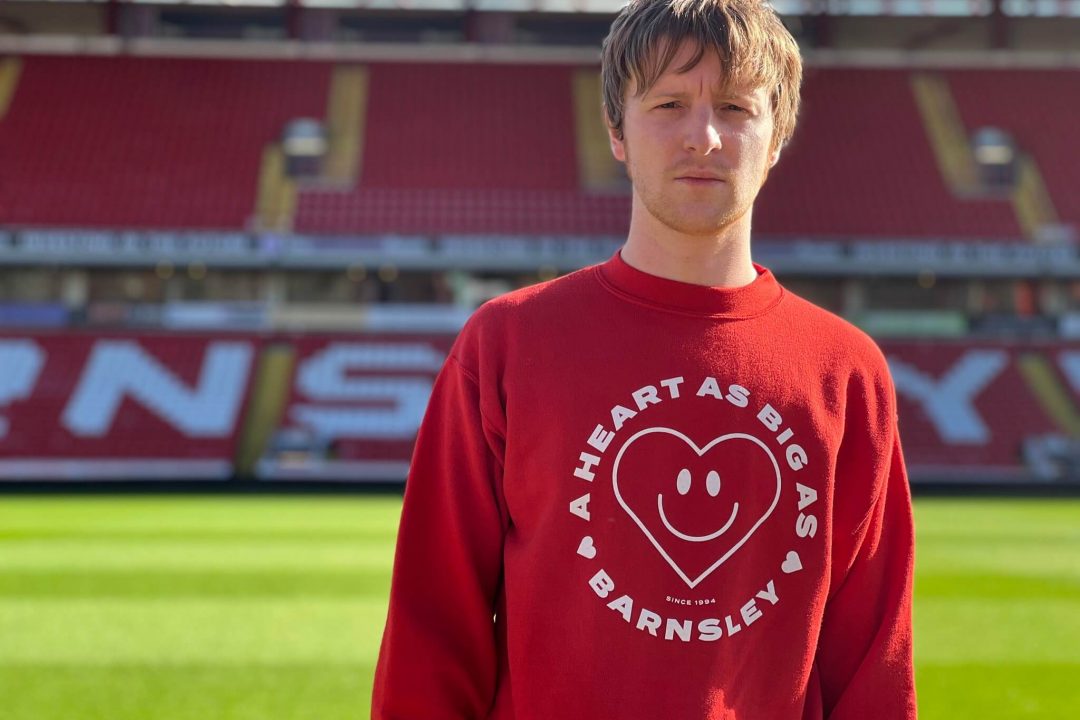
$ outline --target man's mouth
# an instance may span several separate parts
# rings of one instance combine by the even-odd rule
[[[718,178],[690,176],[677,177],[676,180],[682,182],[692,185],[698,185],[705,186],[723,183],[724,181]]]

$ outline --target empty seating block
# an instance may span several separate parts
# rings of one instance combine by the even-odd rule
[[[296,116],[323,117],[331,64],[257,61],[34,56],[24,58],[22,74],[7,116],[0,122],[0,219],[4,224],[97,227],[242,229],[254,210],[260,160],[265,144],[278,138],[287,120]]]
[[[1020,239],[1022,235],[1010,203],[1000,200],[963,200],[953,197],[938,167],[916,105],[908,70],[856,69],[809,69],[803,91],[803,106],[795,137],[769,178],[755,207],[755,232],[779,237],[803,234],[839,237],[941,239]]]
[[[244,229],[255,211],[260,158],[267,144],[277,140],[286,121],[299,117],[326,118],[333,63],[308,62],[32,56],[24,58],[7,114],[0,121],[0,225]],[[460,63],[372,63],[365,65],[366,97],[357,135],[358,182],[300,183],[291,227],[304,233],[438,233],[620,235],[629,227],[630,199],[625,188],[584,176],[578,164],[581,143],[596,151],[596,133],[582,138],[581,77],[594,69],[563,65]],[[755,236],[773,238],[1022,240],[1025,233],[1009,198],[958,198],[944,179],[912,88],[912,69],[807,68],[799,129],[762,191],[754,210]],[[1067,151],[1080,90],[1080,74],[1074,70],[993,70],[941,71],[966,131],[993,124],[1011,133],[1036,163],[1060,221],[1080,225],[1080,204],[1074,201],[1080,170]]]

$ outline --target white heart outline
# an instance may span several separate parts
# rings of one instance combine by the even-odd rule
[[[779,465],[774,454],[763,442],[754,436],[743,433],[730,433],[715,438],[701,449],[686,435],[674,429],[663,427],[652,427],[637,432],[624,443],[617,454],[612,469],[613,490],[620,505],[630,516],[658,551],[688,586],[692,589],[722,564],[747,541],[773,512],[778,503],[781,490],[781,475]],[[718,560],[695,579],[691,580],[668,554],[637,515],[633,512],[624,500],[619,490],[618,477],[618,470],[624,451],[641,436],[660,432],[675,436],[687,444],[701,457],[715,445],[729,439],[738,438],[750,440],[764,450],[772,462],[776,476],[776,491],[772,504],[747,533]]]

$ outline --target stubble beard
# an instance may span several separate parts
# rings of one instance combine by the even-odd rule
[[[634,191],[649,214],[669,229],[684,235],[714,238],[718,236],[744,216],[752,204],[752,197],[747,201],[740,198],[736,185],[726,182],[727,188],[721,188],[721,192],[730,192],[730,196],[718,200],[715,204],[703,207],[701,202],[696,203],[695,212],[688,212],[688,208],[679,204],[672,196],[680,190],[673,184],[657,189],[643,173],[635,173],[629,148],[625,147],[625,169]]]

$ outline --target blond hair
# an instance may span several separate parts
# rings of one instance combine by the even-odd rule
[[[769,89],[774,121],[773,147],[779,149],[793,136],[800,102],[799,91],[802,79],[802,62],[797,43],[766,0],[631,0],[616,17],[602,46],[602,84],[603,106],[607,122],[622,140],[626,92],[632,81],[636,97],[644,96],[667,69],[684,41],[691,41],[696,47],[695,55],[675,72],[685,72],[694,68],[708,50],[717,52],[723,69],[724,91],[763,87]]]

